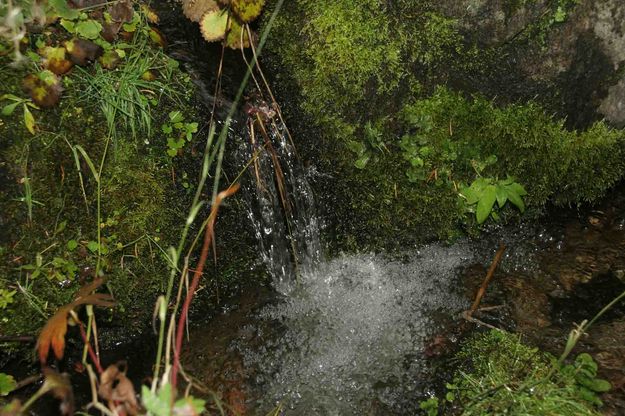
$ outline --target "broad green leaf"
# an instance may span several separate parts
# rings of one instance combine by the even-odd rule
[[[525,210],[525,206],[522,197],[520,196],[510,188],[507,189],[507,194],[509,201],[517,207],[520,211],[522,214]]]
[[[17,384],[13,377],[13,376],[5,374],[6,373],[0,373],[0,396],[6,396],[17,387]]]
[[[365,146],[362,142],[354,141],[348,141],[347,144],[348,149],[353,152],[359,155],[360,155],[366,151]]]
[[[488,218],[496,200],[496,187],[493,185],[489,185],[484,189],[477,206],[476,211],[476,215],[478,223],[481,224]]]
[[[496,193],[497,201],[499,208],[503,208],[503,207],[507,201],[507,192],[505,188],[501,186],[497,186],[496,189]]]
[[[75,28],[76,34],[84,38],[92,40],[98,38],[102,27],[100,23],[94,20],[90,20],[82,21],[76,24]]]
[[[461,193],[466,199],[467,204],[470,205],[476,204],[479,201],[480,197],[479,193],[474,189],[470,187],[468,187],[463,189]]]
[[[67,0],[49,0],[48,3],[55,10],[59,17],[66,19],[73,20],[78,18],[80,14],[78,10],[70,8],[68,5]]]
[[[595,392],[600,393],[606,392],[612,389],[611,383],[606,380],[602,379],[594,379],[588,383],[584,383],[585,387]]]
[[[28,106],[24,105],[23,107],[23,111],[24,123],[29,132],[34,135],[35,133],[35,120],[32,114],[28,108]]]
[[[516,182],[514,182],[506,186],[508,189],[512,189],[516,194],[520,196],[524,196],[527,195],[527,192],[522,185]]]
[[[161,128],[162,132],[166,134],[168,134],[172,133],[173,129],[171,125],[167,124],[163,124]]]
[[[165,384],[155,395],[145,384],[142,388],[142,400],[146,410],[156,416],[170,416],[171,414],[172,393],[170,384]]]
[[[77,248],[78,244],[78,243],[76,240],[72,239],[67,242],[67,246],[68,250],[72,251],[73,250]]]
[[[199,415],[203,413],[205,409],[205,400],[194,398],[193,396],[190,396],[177,400],[174,405],[173,413],[177,415]]]
[[[17,101],[3,107],[1,113],[4,116],[9,116],[13,113],[15,109],[20,103],[21,102]]]
[[[170,157],[174,157],[176,156],[178,152],[177,149],[171,148],[170,147],[167,151],[167,153]]]

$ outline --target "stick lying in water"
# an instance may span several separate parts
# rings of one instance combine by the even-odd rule
[[[466,315],[467,318],[470,319],[475,311],[477,310],[489,284],[500,261],[506,248],[504,244],[500,242],[500,246],[482,283],[482,284],[477,293],[474,301],[470,309]]]

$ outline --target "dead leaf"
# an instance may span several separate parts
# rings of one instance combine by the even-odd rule
[[[150,24],[158,24],[160,20],[158,15],[152,8],[145,4],[141,4],[140,8],[143,13]]]
[[[190,20],[194,22],[200,22],[200,21],[205,13],[220,10],[219,6],[215,0],[183,0],[182,4],[183,14]]]
[[[60,410],[62,415],[74,415],[74,400],[73,391],[70,382],[69,375],[66,373],[61,374],[48,367],[44,367],[43,372],[45,380],[40,390],[44,392],[44,393],[51,392],[53,396],[61,401]]]
[[[229,16],[227,12],[218,9],[218,10],[206,12],[202,17],[200,23],[200,29],[203,36],[206,41],[211,42],[223,39],[226,33],[229,20]]]
[[[103,282],[103,278],[99,278],[88,284],[82,287],[78,292],[77,296],[74,301],[67,305],[60,307],[57,311],[47,322],[43,328],[38,338],[36,347],[41,364],[44,366],[47,360],[50,348],[52,348],[57,359],[61,359],[64,355],[65,339],[69,315],[72,310],[81,305],[90,304],[97,306],[107,307],[111,307],[115,304],[112,298],[109,294],[89,293],[98,288]]]
[[[111,365],[104,371],[100,377],[100,385],[98,389],[98,395],[109,402],[109,408],[119,413],[123,413],[131,415],[137,414],[139,408],[133,384],[126,376],[126,362],[119,362],[119,363]],[[119,368],[122,367],[123,371]]]
[[[115,22],[120,22],[127,23],[132,21],[134,13],[131,2],[127,0],[113,4],[115,5],[110,6],[108,10],[112,20]]]
[[[85,66],[95,61],[103,52],[103,48],[91,41],[79,38],[75,38],[65,42],[65,47],[70,56],[71,61],[78,65]]]
[[[23,89],[28,93],[35,104],[41,107],[53,107],[59,102],[63,89],[61,79],[50,70],[44,70],[34,74],[30,74],[25,77],[22,83]]]

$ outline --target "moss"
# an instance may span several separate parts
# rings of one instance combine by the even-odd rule
[[[451,177],[457,182],[471,182],[476,176],[475,164],[488,158],[492,155],[496,156],[496,162],[483,169],[481,175],[503,178],[507,175],[512,175],[527,188],[529,194],[526,201],[528,205],[539,209],[549,201],[562,205],[566,205],[595,200],[601,196],[622,177],[625,167],[623,152],[625,148],[625,132],[608,128],[604,123],[597,123],[587,130],[582,132],[570,131],[564,128],[564,122],[547,115],[541,107],[534,103],[511,105],[500,109],[483,98],[475,97],[471,100],[445,89],[439,89],[433,96],[405,107],[404,117],[420,120],[428,118],[428,130],[423,138],[416,132],[415,139],[425,140],[425,145],[431,145],[438,153],[431,157],[431,169],[447,164]],[[451,146],[455,153],[452,162],[445,161],[445,150]],[[406,122],[404,129],[419,128],[414,123]]]
[[[66,90],[58,108],[34,112],[38,129],[34,137],[27,132],[19,114],[2,118],[1,133],[4,139],[0,145],[2,179],[3,183],[0,206],[7,232],[0,236],[2,261],[0,287],[16,290],[15,301],[4,310],[0,330],[4,334],[35,333],[58,306],[68,303],[82,284],[92,279],[97,261],[97,229],[101,231],[102,252],[101,269],[107,280],[107,285],[119,304],[112,314],[102,314],[112,320],[108,325],[124,327],[131,332],[147,327],[157,295],[162,291],[169,273],[163,249],[176,243],[184,220],[181,216],[190,201],[179,180],[172,182],[173,165],[166,153],[166,141],[158,129],[153,137],[144,136],[144,143],[133,139],[132,131],[123,125],[118,126],[117,140],[109,142],[101,177],[101,220],[97,218],[97,183],[85,158],[78,151],[76,159],[72,146],[81,146],[97,170],[107,145],[108,128],[97,98],[84,96],[82,82],[71,74],[66,80]],[[186,95],[179,94],[176,101],[163,97],[154,109],[153,114],[166,116],[170,111],[181,110],[189,119],[196,117],[193,105]],[[0,79],[10,92],[21,96],[20,81],[24,74],[23,70],[9,69],[4,64]],[[173,66],[169,82],[187,93],[192,87],[188,77]],[[32,220],[24,198],[26,191],[24,178],[28,178],[32,193]]]
[[[448,393],[446,406],[461,409],[461,415],[494,415],[498,414],[521,415],[533,414],[566,415],[599,415],[598,408],[601,403],[596,394],[586,388],[587,380],[582,383],[580,375],[587,371],[592,380],[596,380],[597,367],[590,356],[581,353],[573,364],[552,369],[557,358],[522,343],[519,336],[497,330],[492,330],[475,336],[466,342],[456,357],[459,366],[452,382],[447,384]]]

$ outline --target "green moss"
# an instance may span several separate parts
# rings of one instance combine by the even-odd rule
[[[268,46],[275,53],[279,53],[282,65],[289,70],[303,97],[302,106],[317,122],[335,137],[352,138],[359,123],[371,114],[362,114],[364,100],[377,96],[385,96],[398,86],[404,74],[401,69],[401,39],[394,35],[391,24],[385,16],[383,3],[377,0],[355,1],[324,1],[296,0],[285,6],[277,21]]]
[[[608,128],[604,123],[597,123],[584,132],[569,131],[563,127],[564,122],[547,115],[541,107],[534,103],[511,105],[500,109],[484,98],[474,97],[471,101],[445,89],[438,89],[432,97],[407,106],[403,111],[404,127],[408,134],[405,138],[418,142],[422,149],[427,146],[432,148],[425,159],[425,171],[443,168],[453,182],[470,182],[478,175],[505,178],[507,174],[513,176],[528,189],[527,205],[539,209],[549,201],[562,205],[566,205],[595,200],[600,197],[622,177],[625,167],[623,156],[625,148],[625,132]],[[497,157],[496,162],[486,165],[481,171],[475,166],[493,156]]]
[[[492,330],[471,338],[457,355],[459,367],[452,382],[447,384],[447,405],[462,409],[461,415],[498,415],[502,414],[517,415],[600,415],[597,409],[601,402],[595,394],[580,383],[580,375],[587,370],[592,373],[591,377],[595,380],[597,366],[587,354],[580,354],[573,364],[552,371],[556,358],[522,343],[517,335],[497,330]]]
[[[143,131],[141,143],[134,139],[133,130],[126,122],[117,126],[116,140],[108,140],[109,130],[97,96],[85,96],[82,81],[73,74],[65,78],[65,93],[58,107],[34,112],[37,124],[37,134],[27,133],[20,116],[2,117],[0,153],[3,186],[0,196],[1,226],[7,231],[0,236],[2,262],[0,268],[0,289],[16,290],[15,300],[3,310],[0,332],[7,334],[36,333],[58,306],[69,303],[80,285],[93,279],[97,260],[98,227],[101,232],[101,272],[118,303],[112,314],[102,314],[112,319],[112,323],[133,331],[147,327],[157,295],[162,291],[169,273],[163,250],[177,242],[189,199],[178,178],[171,176],[177,167],[166,153],[166,139],[154,128],[152,138]],[[152,104],[155,124],[172,110],[180,110],[190,118],[197,117],[188,93],[192,88],[189,78],[175,66],[168,66],[168,84],[184,93],[171,98],[166,96]],[[24,69],[11,69],[3,63],[0,80],[9,92],[19,96]],[[80,145],[98,170],[108,142],[101,178],[101,219],[97,217],[97,183],[84,156],[71,150]],[[30,185],[27,199],[25,183]],[[30,210],[26,199],[32,200]]]

